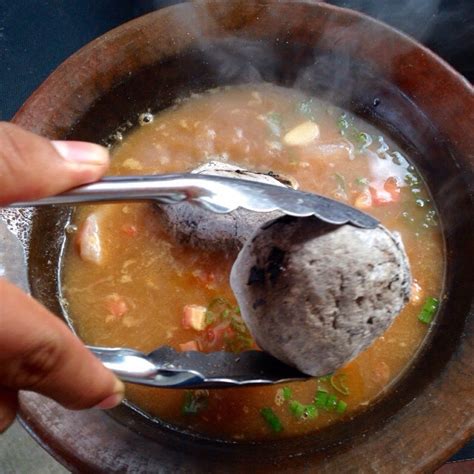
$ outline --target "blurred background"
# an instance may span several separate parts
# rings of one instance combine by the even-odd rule
[[[26,99],[61,62],[91,40],[124,22],[153,10],[181,2],[174,0],[0,0],[0,120],[9,120]],[[470,81],[474,82],[474,0],[333,0],[326,2],[367,13],[405,32],[418,40],[442,57]],[[5,435],[0,436],[0,474],[21,473],[55,473],[67,472],[50,458],[17,424]],[[474,458],[474,443],[471,443],[452,458],[456,460]],[[474,471],[450,470],[449,472],[470,472]]]

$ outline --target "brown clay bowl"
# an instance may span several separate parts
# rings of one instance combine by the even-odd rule
[[[21,417],[29,432],[69,469],[82,472],[283,472],[425,472],[435,469],[473,435],[474,389],[473,379],[474,347],[474,254],[473,151],[474,95],[471,85],[435,55],[406,36],[363,15],[324,4],[270,0],[232,2],[224,0],[184,4],[153,13],[115,29],[82,49],[60,66],[32,96],[14,118],[16,123],[51,138],[70,138],[100,141],[128,122],[135,122],[140,111],[164,109],[177,97],[218,85],[264,81],[300,88],[326,98],[365,117],[394,137],[413,159],[428,182],[441,216],[446,248],[445,296],[440,313],[426,344],[402,379],[377,403],[352,420],[323,430],[316,435],[278,441],[253,443],[231,442],[202,437],[150,420],[125,405],[109,413],[97,411],[71,412],[46,399],[26,392],[21,398]],[[33,295],[57,314],[61,314],[57,298],[57,265],[66,211],[49,209],[36,212],[30,227],[28,276]]]

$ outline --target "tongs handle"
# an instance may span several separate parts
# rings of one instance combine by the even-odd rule
[[[151,360],[143,353],[132,349],[122,348],[111,348],[87,346],[90,351],[102,362],[104,366],[116,374],[122,380],[126,382],[168,388],[183,388],[199,386],[204,382],[204,378],[201,374],[188,370],[182,370],[175,368],[167,370]]]
[[[147,354],[129,348],[115,348],[93,347],[88,346],[89,350],[109,369],[113,371],[118,377],[127,382],[163,388],[213,388],[238,387],[252,385],[263,385],[287,382],[294,380],[304,380],[310,377],[296,369],[288,366],[263,351],[251,350],[236,354],[224,351],[208,353],[193,351],[181,352],[167,346],[163,346]]]
[[[266,212],[279,211],[287,215],[299,217],[314,216],[330,224],[339,225],[350,224],[364,228],[375,228],[379,223],[376,219],[346,204],[315,194],[308,193],[270,184],[225,177],[209,176],[201,174],[175,174],[122,177],[107,177],[98,182],[80,187],[59,195],[34,201],[13,203],[9,207],[22,207],[95,202],[153,200],[166,204],[170,204],[186,201],[216,213],[228,213],[240,208],[255,212]]]
[[[195,175],[185,174],[175,175],[138,176],[122,177],[106,177],[97,182],[81,186],[60,194],[36,200],[12,203],[8,207],[23,207],[55,205],[66,205],[99,202],[129,201],[153,199],[165,203],[173,203],[183,201],[193,192],[192,185],[194,181]]]

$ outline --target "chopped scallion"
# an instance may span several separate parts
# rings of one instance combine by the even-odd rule
[[[317,417],[318,413],[316,406],[313,404],[309,404],[305,405],[295,400],[291,400],[289,404],[289,408],[291,412],[296,418],[301,419],[313,419]]]
[[[304,417],[309,419],[313,419],[317,417],[318,416],[318,412],[316,406],[312,404],[307,404],[309,405],[305,405]]]
[[[341,174],[336,172],[334,176],[338,187],[338,192],[346,197],[347,197],[347,189],[345,177]]]
[[[330,381],[331,385],[335,390],[344,395],[349,395],[350,391],[346,384],[347,379],[347,375],[345,373],[341,373],[341,374],[334,375],[330,377]]]
[[[207,408],[208,402],[208,395],[206,391],[199,390],[195,392],[190,391],[186,391],[184,397],[184,402],[182,408],[183,414],[190,415],[196,414],[203,410]]]
[[[311,99],[307,99],[309,100],[304,100],[298,103],[296,107],[296,111],[300,113],[302,115],[314,121],[315,117],[313,110],[313,100]]]
[[[336,412],[341,414],[345,412],[347,408],[347,404],[346,402],[342,400],[338,400],[336,406]]]
[[[326,408],[326,405],[329,395],[326,391],[318,390],[315,397],[315,406],[318,408]]]
[[[271,408],[267,407],[260,409],[260,413],[263,418],[269,427],[276,433],[281,432],[283,429],[282,423],[278,417]]]
[[[290,400],[292,397],[292,391],[290,387],[285,386],[282,390],[284,400]]]
[[[425,302],[417,318],[423,323],[427,324],[431,323],[439,305],[439,299],[432,297],[428,297]]]
[[[305,407],[303,404],[295,400],[291,400],[289,404],[289,408],[291,412],[296,418],[300,418],[304,415]]]
[[[282,122],[281,115],[275,112],[272,112],[266,115],[266,122],[272,134],[278,137],[281,136],[282,128]]]
[[[329,374],[328,374],[324,376],[319,377],[318,380],[318,381],[325,382],[329,381],[331,376],[334,374],[331,373]]]
[[[359,177],[358,179],[357,177],[355,181],[357,185],[362,186],[368,186],[369,184],[369,180],[367,178],[363,177]]]
[[[338,400],[337,396],[332,394],[329,394],[327,399],[325,408],[329,411],[333,411],[336,409]]]

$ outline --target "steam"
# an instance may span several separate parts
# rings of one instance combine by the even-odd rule
[[[399,0],[395,1],[391,0],[350,0],[352,1],[330,2],[340,6],[363,12],[375,18],[385,22],[400,30],[405,32],[417,40],[422,41],[427,37],[439,20],[441,0]]]

